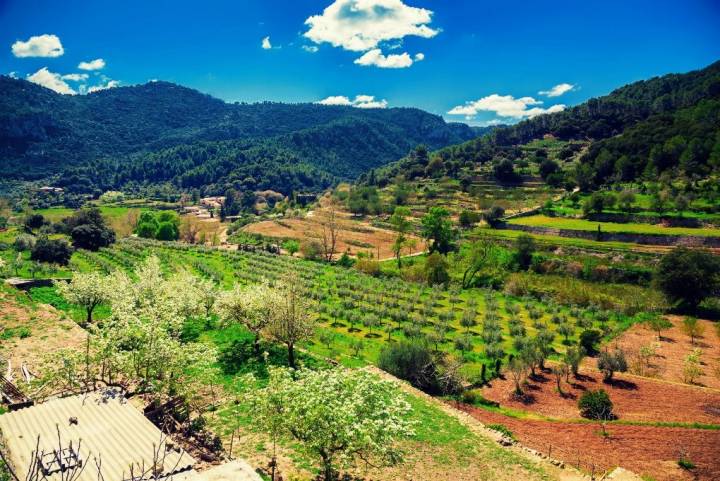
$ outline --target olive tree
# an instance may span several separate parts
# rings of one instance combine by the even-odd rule
[[[261,389],[251,390],[248,396],[254,408],[253,422],[274,439],[278,436],[288,436],[303,444],[305,448],[320,459],[324,481],[335,479],[335,468],[347,467],[360,460],[376,464],[395,464],[401,460],[402,453],[398,446],[398,440],[413,435],[412,425],[408,418],[411,407],[395,384],[365,370],[350,370],[342,368],[320,371],[302,369],[295,371],[285,368],[272,368],[269,373],[268,385]]]

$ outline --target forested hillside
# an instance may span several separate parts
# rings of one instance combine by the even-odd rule
[[[180,188],[204,187],[207,192],[220,191],[231,185],[237,188],[270,188],[287,193],[292,190],[322,188],[340,179],[352,179],[365,170],[395,160],[420,142],[438,148],[475,137],[475,131],[464,124],[447,124],[439,117],[414,108],[358,109],[353,107],[278,103],[230,104],[193,90],[166,82],[152,82],[144,85],[110,89],[83,96],[64,96],[23,80],[0,76],[0,174],[6,178],[24,180],[54,177],[57,184],[77,193],[124,187],[127,183],[142,184],[169,182]]]
[[[656,177],[664,172],[692,177],[705,176],[720,167],[720,61],[704,69],[684,74],[671,74],[627,85],[603,97],[593,99],[565,111],[536,117],[508,127],[498,127],[488,134],[470,141],[441,149],[433,157],[411,156],[382,170],[381,177],[392,178],[401,172],[416,175],[424,171],[428,162],[436,158],[435,170],[440,169],[455,177],[461,170],[488,163],[499,165],[504,160],[516,161],[521,155],[519,146],[548,135],[563,141],[582,141],[590,144],[588,151],[579,157],[579,167],[567,173],[566,183],[589,191],[605,183]],[[568,159],[578,151],[570,148],[562,155]]]

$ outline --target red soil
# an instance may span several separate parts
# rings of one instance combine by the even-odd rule
[[[649,475],[658,481],[696,480],[708,481],[720,479],[720,431],[712,430],[642,426],[608,425],[609,438],[602,437],[600,425],[520,419],[464,405],[463,409],[484,423],[500,423],[509,428],[521,443],[572,465],[577,465],[579,459],[581,469],[590,472],[595,466],[595,473],[621,466],[642,475]],[[691,471],[685,471],[676,464],[683,455],[697,466]]]
[[[607,384],[603,382],[601,373],[586,368],[581,370],[580,379],[574,379],[571,375],[569,384],[563,379],[561,383],[564,397],[557,392],[556,379],[551,373],[540,373],[528,381],[525,388],[526,396],[521,401],[512,397],[514,383],[509,376],[504,380],[496,379],[490,386],[483,388],[482,395],[488,399],[499,402],[502,406],[529,411],[555,418],[576,419],[580,417],[577,402],[584,391],[602,389],[607,391],[614,405],[614,412],[621,420],[636,421],[688,422],[698,422],[712,424],[720,424],[720,391],[621,374],[616,374],[614,382]]]
[[[705,320],[698,320],[704,328],[703,337],[697,340],[692,344],[690,338],[682,330],[682,316],[667,316],[674,326],[670,329],[662,332],[662,340],[658,340],[656,333],[639,324],[633,326],[612,343],[610,347],[617,345],[626,351],[630,365],[642,346],[654,345],[657,354],[651,360],[652,366],[648,373],[642,374],[676,382],[684,382],[683,374],[685,359],[694,349],[699,348],[702,352],[701,356],[703,373],[696,382],[701,385],[720,389],[720,337],[715,323]]]

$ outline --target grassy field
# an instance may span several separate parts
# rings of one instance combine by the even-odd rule
[[[557,217],[550,217],[542,215],[534,215],[536,216],[521,217],[509,220],[510,224],[560,229],[590,231],[597,231],[599,225],[603,232],[614,233],[646,234],[655,235],[709,236],[720,236],[720,228],[696,228],[674,227],[665,227],[657,225],[634,223],[622,223],[596,222],[582,219],[578,219]]]

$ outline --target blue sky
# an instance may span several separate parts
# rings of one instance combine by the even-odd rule
[[[71,1],[0,0],[0,72],[31,80],[70,94],[161,79],[192,87],[228,101],[272,101],[346,103],[362,107],[415,106],[457,121],[473,123],[514,122],[547,111],[554,111],[606,93],[629,82],[671,72],[682,72],[702,67],[720,59],[720,4],[717,0],[655,1],[633,0],[526,2],[513,1],[403,0],[186,1],[178,0]]]

